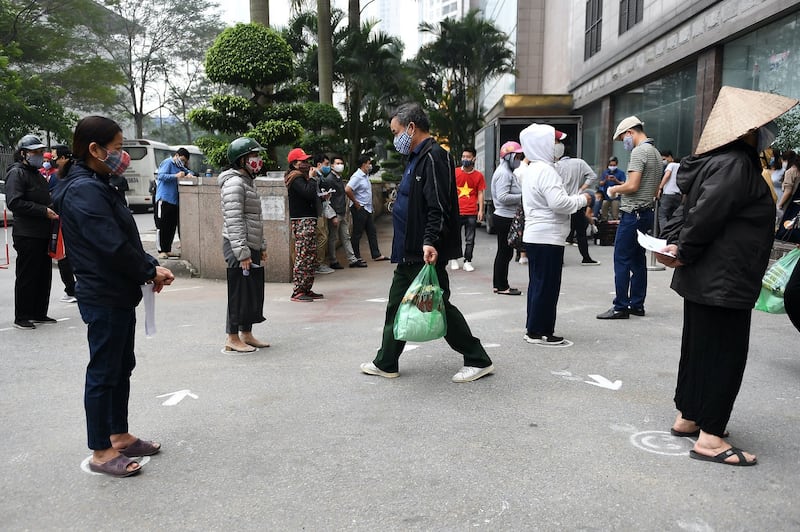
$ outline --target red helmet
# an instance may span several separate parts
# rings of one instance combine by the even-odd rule
[[[499,157],[502,158],[509,154],[514,153],[523,153],[523,149],[520,144],[514,141],[508,141],[501,146],[499,154]]]

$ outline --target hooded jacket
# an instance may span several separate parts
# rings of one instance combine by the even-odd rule
[[[240,261],[251,258],[251,249],[264,251],[267,247],[263,237],[263,225],[261,217],[261,203],[254,186],[254,180],[242,170],[230,169],[221,173],[218,179],[221,197],[221,206],[223,218],[222,231],[223,238],[230,242],[232,251],[236,260]]]
[[[59,181],[53,192],[55,210],[59,213],[65,245],[76,276],[76,296],[81,303],[116,308],[134,308],[142,298],[140,285],[155,277],[157,260],[144,251],[135,221],[128,207],[120,196],[109,184],[108,176],[101,176],[79,163],[72,165],[65,179]]]
[[[6,185],[5,190],[7,207],[14,215],[14,222],[12,232],[15,236],[46,239],[50,238],[51,228],[51,222],[47,215],[47,209],[51,202],[50,192],[46,178],[30,165],[20,162],[15,162],[8,170],[6,177]]]
[[[563,180],[554,167],[555,130],[551,125],[531,124],[520,133],[520,141],[526,157],[531,162],[521,170],[522,201],[525,217],[525,228],[523,234],[523,243],[557,245],[564,246],[569,231],[571,214],[588,205],[586,197],[582,194],[571,196],[565,190]]]
[[[662,233],[669,243],[678,245],[677,257],[684,265],[675,269],[671,286],[681,296],[693,302],[713,306],[743,309],[752,308],[760,292],[761,280],[767,266],[773,241],[775,206],[768,186],[761,176],[761,168],[756,150],[742,141],[737,141],[707,154],[685,158],[681,163],[677,178],[678,187],[685,196],[684,202],[675,212],[673,217]]]
[[[495,170],[491,180],[491,191],[495,215],[507,218],[513,218],[516,213],[517,207],[521,204],[522,198],[520,185],[518,180],[509,166],[507,160],[501,159],[499,164]]]

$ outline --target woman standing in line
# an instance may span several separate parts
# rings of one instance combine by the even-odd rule
[[[174,276],[143,250],[136,224],[127,205],[109,183],[111,175],[122,175],[129,157],[122,149],[123,134],[120,126],[112,120],[101,116],[89,116],[77,123],[73,139],[74,159],[63,168],[62,175],[66,176],[53,192],[55,210],[60,213],[62,231],[77,280],[76,293],[81,316],[86,325],[91,360],[87,366],[84,397],[89,447],[94,451],[88,467],[93,471],[119,477],[140,473],[141,467],[134,457],[152,455],[160,452],[161,444],[139,439],[128,431],[128,406],[131,374],[135,366],[134,344],[136,319],[135,308],[142,298],[142,285],[149,283],[155,293],[173,282]]]
[[[231,168],[221,173],[218,179],[220,189],[223,220],[223,254],[228,268],[240,268],[245,271],[249,271],[251,267],[260,267],[262,261],[267,260],[266,243],[263,237],[261,203],[254,186],[254,179],[264,166],[260,152],[265,151],[253,138],[241,137],[231,142],[226,153]],[[258,348],[267,348],[269,344],[256,339],[252,332],[253,322],[238,322],[237,313],[232,313],[231,301],[228,301],[226,325],[227,336],[224,350],[228,352],[241,353],[253,352]]]
[[[295,255],[293,273],[294,288],[290,301],[301,302],[310,302],[323,298],[322,294],[315,293],[312,289],[317,265],[317,250],[316,227],[318,214],[321,210],[317,181],[310,176],[310,156],[300,148],[293,148],[288,155],[289,167],[285,174],[284,179],[288,192],[289,213],[292,231],[295,241]]]
[[[493,287],[494,293],[505,295],[521,295],[521,291],[516,288],[511,288],[508,279],[509,264],[515,251],[508,243],[508,236],[511,224],[522,201],[522,195],[519,181],[513,172],[519,167],[524,154],[520,143],[509,141],[500,146],[500,162],[492,177],[491,184],[491,191],[494,209],[493,215],[493,225],[497,238],[497,252],[494,260],[493,279]]]
[[[556,131],[551,125],[531,124],[520,133],[520,139],[526,159],[531,162],[522,171],[522,198],[525,215],[525,225],[523,241],[529,261],[529,282],[527,298],[527,317],[525,342],[550,346],[568,346],[572,343],[554,334],[557,306],[561,283],[565,240],[570,228],[571,215],[591,203],[590,193],[582,193],[571,196],[567,194],[561,177],[554,168]]]

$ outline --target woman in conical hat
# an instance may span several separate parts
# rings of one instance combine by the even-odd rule
[[[770,188],[761,176],[759,153],[774,140],[776,129],[773,120],[797,104],[797,100],[771,94],[723,86],[711,112],[694,155],[682,161],[677,181],[685,200],[662,233],[669,243],[657,257],[660,262],[675,269],[671,287],[684,298],[684,323],[675,399],[678,414],[671,430],[675,436],[698,436],[690,458],[738,466],[756,465],[756,456],[726,442],[726,429],[742,380],[747,359],[752,308],[759,294],[761,281],[768,263],[773,240],[775,207]]]

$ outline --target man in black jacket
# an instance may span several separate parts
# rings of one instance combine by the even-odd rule
[[[395,136],[394,145],[398,152],[409,157],[392,212],[394,231],[391,261],[397,264],[390,290],[386,311],[382,344],[373,362],[361,364],[361,371],[367,374],[391,378],[399,377],[398,361],[406,342],[394,339],[393,327],[396,314],[403,296],[425,264],[435,264],[439,283],[442,289],[447,329],[445,339],[452,348],[464,356],[464,366],[452,378],[453,382],[468,382],[476,380],[495,371],[492,362],[479,340],[473,336],[461,312],[450,303],[449,279],[445,267],[449,260],[461,256],[458,203],[455,182],[455,164],[450,154],[438,145],[429,133],[429,119],[418,104],[405,104],[400,106],[391,118],[390,129]]]
[[[46,147],[35,135],[26,135],[18,142],[15,155],[16,162],[9,168],[6,178],[6,199],[8,207],[14,214],[13,237],[14,247],[17,252],[15,294],[15,316],[14,327],[22,329],[35,329],[35,323],[55,323],[55,319],[47,316],[52,275],[52,266],[48,251],[51,232],[51,223],[59,217],[51,207],[51,200],[47,180],[38,172],[43,163],[43,154]]]

